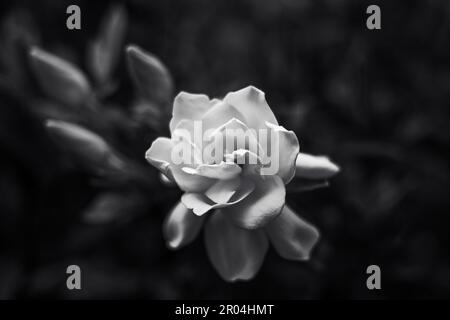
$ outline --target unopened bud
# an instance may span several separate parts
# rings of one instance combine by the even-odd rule
[[[114,6],[109,9],[101,23],[99,32],[97,38],[90,44],[88,55],[89,53],[88,61],[90,69],[96,79],[99,83],[103,83],[108,80],[115,67],[122,52],[121,49],[127,26],[127,16],[123,6]]]
[[[75,154],[88,165],[93,165],[99,168],[105,169],[109,168],[120,169],[123,165],[122,160],[116,155],[114,151],[104,139],[95,133],[81,126],[72,123],[56,120],[47,120],[46,127],[54,139],[63,147]]]
[[[164,64],[155,56],[133,45],[131,45],[126,48],[128,67],[130,73],[135,84],[143,96],[151,102],[159,104],[168,104],[172,98],[173,86],[172,79],[168,70]]]
[[[33,47],[30,52],[31,65],[35,76],[41,88],[49,97],[53,98],[62,103],[73,105],[79,105],[85,102],[89,97],[91,93],[91,87],[87,79],[81,70],[69,62],[63,59],[36,47]]]

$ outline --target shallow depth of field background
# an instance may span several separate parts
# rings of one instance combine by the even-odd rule
[[[124,3],[129,23],[124,44],[133,43],[158,56],[172,72],[176,92],[181,90],[218,96],[251,84],[263,90],[281,125],[296,131],[303,152],[328,155],[343,168],[329,188],[305,193],[287,193],[287,203],[320,229],[322,238],[308,263],[284,261],[271,248],[259,274],[253,281],[229,284],[221,280],[206,256],[202,236],[191,245],[179,251],[170,251],[164,245],[161,228],[164,217],[182,194],[178,189],[162,186],[154,169],[148,167],[152,186],[144,203],[106,223],[88,224],[83,218],[83,211],[96,196],[112,186],[97,183],[83,168],[67,167],[63,152],[48,136],[39,117],[32,111],[39,105],[31,103],[44,97],[29,69],[25,48],[31,43],[69,59],[86,71],[85,54],[88,41],[96,35],[100,19],[110,6],[107,1],[4,1],[0,6],[0,249],[0,298],[152,298],[156,299],[265,298],[415,298],[450,297],[450,196],[450,162],[443,156],[450,151],[449,111],[450,93],[450,2],[444,1],[373,1],[382,8],[382,31],[368,31],[365,26],[367,2],[347,0],[211,1],[161,1],[135,0]],[[135,96],[123,54],[114,75],[119,89],[106,100],[126,113]],[[140,163],[145,163],[144,152],[160,133],[145,130],[136,132],[131,144],[118,138],[117,148]],[[82,9],[82,31],[66,30],[66,6],[77,3]],[[71,264],[81,265],[82,273],[82,291],[66,290],[66,267]],[[382,291],[369,291],[366,287],[366,267],[371,264],[379,265],[382,272]]]

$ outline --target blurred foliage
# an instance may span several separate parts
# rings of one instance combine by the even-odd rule
[[[367,1],[338,0],[154,1],[103,2],[42,0],[5,2],[0,5],[0,251],[0,298],[243,298],[426,298],[450,296],[450,245],[448,229],[450,206],[450,170],[448,158],[450,139],[448,127],[450,87],[450,3],[444,0],[410,1],[376,1],[382,10],[382,31],[368,31],[365,26]],[[285,262],[271,250],[258,276],[249,283],[227,284],[218,277],[206,257],[202,237],[186,248],[176,252],[166,250],[161,232],[163,217],[180,198],[180,191],[163,185],[156,171],[145,163],[144,152],[158,135],[168,135],[171,95],[181,90],[219,96],[250,84],[263,90],[280,123],[296,132],[303,152],[328,155],[344,169],[328,188],[298,194],[293,185],[286,201],[321,230],[322,238],[309,263]],[[33,47],[64,60],[84,76],[89,84],[86,98],[69,104],[61,90],[51,95],[46,88],[55,73],[40,78],[29,52]],[[91,160],[96,156],[68,140],[56,140],[45,119],[76,123],[109,146],[105,152],[114,158],[113,165],[101,171]],[[130,73],[125,47],[132,42],[151,54],[153,78],[142,77],[141,69]],[[66,290],[66,267],[71,264],[81,265],[83,290],[76,292]],[[373,292],[366,289],[366,267],[372,263],[382,267],[382,291]],[[67,5],[78,4],[82,11],[82,31],[68,31],[65,26]],[[132,85],[134,80],[166,85],[153,92]],[[167,82],[154,80],[163,76]]]

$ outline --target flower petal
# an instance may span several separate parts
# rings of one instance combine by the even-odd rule
[[[237,149],[231,153],[225,155],[225,159],[228,161],[233,161],[238,164],[242,164],[242,171],[241,176],[251,176],[260,175],[260,170],[263,164],[261,157],[254,153],[248,150],[241,149]]]
[[[172,152],[172,162],[181,167],[186,166],[193,168],[203,163],[202,158],[202,152],[200,148],[195,142],[191,132],[189,132],[190,128],[180,128],[180,124],[186,125],[187,121],[183,119],[174,131],[172,135],[172,141],[173,145]]]
[[[184,191],[189,192],[203,192],[209,188],[215,181],[215,179],[212,179],[202,176],[185,172],[182,167],[175,165],[170,165],[170,172],[178,186]]]
[[[194,121],[187,119],[181,119],[177,124],[172,131],[171,134],[172,139],[177,140],[184,140],[189,141],[194,143]]]
[[[172,249],[178,249],[192,242],[196,238],[202,227],[204,219],[193,214],[192,210],[190,210],[180,201],[171,211],[168,215],[163,225],[163,233],[167,246]]]
[[[171,179],[173,179],[182,190],[190,192],[200,192],[205,191],[208,187],[214,183],[214,180],[206,177],[194,174],[189,174],[183,171],[181,165],[174,164],[172,160],[172,150],[174,146],[174,142],[170,139],[161,137],[156,139],[146,153],[146,160]]]
[[[296,165],[296,159],[299,152],[299,143],[296,134],[292,131],[290,131],[281,126],[266,122],[266,126],[270,128],[270,138],[268,142],[270,142],[270,165],[266,167],[261,168],[261,175],[269,175],[276,174],[282,178],[285,184],[289,183],[295,175]],[[273,162],[277,160],[277,163]]]
[[[255,229],[263,226],[280,213],[282,208],[285,203],[285,198],[286,192],[284,184],[281,178],[275,175],[275,176],[256,177],[255,182],[256,186],[254,191],[242,201],[232,206],[225,208],[222,210],[237,226],[248,229]]]
[[[205,196],[206,196],[210,199],[216,203],[226,203],[229,201],[239,188],[241,183],[241,179],[239,177],[235,177],[235,178],[227,180],[219,180],[214,184],[205,192]]]
[[[211,132],[207,139],[215,141],[221,138],[223,142],[222,144],[223,150],[219,150],[220,155],[223,157],[223,153],[228,154],[240,149],[251,151],[253,153],[258,155],[263,158],[265,158],[265,151],[257,140],[258,132],[254,129],[249,128],[245,123],[236,118],[233,118],[228,121]]]
[[[245,123],[251,128],[258,129],[265,128],[265,120],[275,124],[279,124],[278,123],[271,109],[266,101],[264,92],[252,86],[247,87],[237,91],[228,93],[225,97],[223,101],[232,105],[238,109],[244,116],[246,120]]]
[[[210,100],[208,96],[203,94],[193,94],[181,91],[175,98],[174,101],[173,112],[173,116],[169,125],[171,133],[182,119],[199,120],[213,104],[217,103],[217,100]]]
[[[305,178],[314,179],[326,179],[330,178],[336,174],[341,170],[337,165],[330,161],[328,157],[324,156],[315,156],[303,153],[299,153],[296,160],[296,176]]]
[[[203,194],[199,193],[184,193],[181,198],[182,203],[188,208],[193,210],[193,213],[197,215],[197,216],[201,216],[213,209],[218,205],[208,198]]]
[[[231,179],[239,175],[242,171],[241,167],[233,162],[222,162],[218,164],[203,164],[194,169],[190,168],[183,168],[184,171],[188,173],[195,174],[206,177],[211,178],[224,180]]]
[[[163,173],[163,174],[168,175],[168,171],[171,160],[171,154],[173,146],[173,143],[170,138],[160,137],[153,141],[151,146],[147,151],[145,155],[146,160],[155,167]]]
[[[268,243],[267,238],[262,230],[246,230],[236,227],[226,219],[223,212],[218,211],[211,216],[206,224],[205,229],[205,243],[208,255],[213,265],[222,278],[227,281],[246,280],[252,279],[258,272],[263,262],[266,253],[268,249]]]
[[[239,175],[242,170],[239,165],[238,165],[233,162],[222,162],[218,164],[206,165],[201,165],[197,167],[197,169],[200,175],[212,178],[221,179],[225,180],[226,179],[230,179],[235,177]]]
[[[311,252],[319,238],[319,231],[313,226],[296,215],[288,206],[284,206],[281,214],[267,225],[266,228],[270,241],[276,250],[283,258],[293,260],[308,260]]]
[[[243,180],[235,192],[232,191],[234,184],[233,180],[219,180],[220,187],[216,183],[204,193],[184,193],[181,200],[189,209],[192,209],[195,214],[200,216],[214,209],[218,209],[236,205],[251,194],[255,187],[254,182],[247,180]],[[231,184],[227,186],[223,185],[226,183]],[[222,186],[222,190],[218,189]],[[220,201],[216,203],[214,200]]]
[[[226,123],[234,118],[244,123],[245,123],[245,119],[242,113],[238,111],[235,107],[227,103],[221,101],[217,103],[206,112],[201,119],[203,127],[203,132],[207,133],[220,127]]]
[[[232,161],[237,163],[240,164],[262,164],[262,159],[255,153],[245,149],[237,149],[230,153],[226,154],[225,155],[225,159],[230,162]]]

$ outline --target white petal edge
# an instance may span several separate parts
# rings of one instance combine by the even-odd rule
[[[209,134],[229,121],[233,119],[238,119],[240,122],[245,123],[245,118],[241,112],[235,107],[227,103],[220,101],[212,107],[203,115],[201,119],[202,123],[203,131],[204,132]]]

